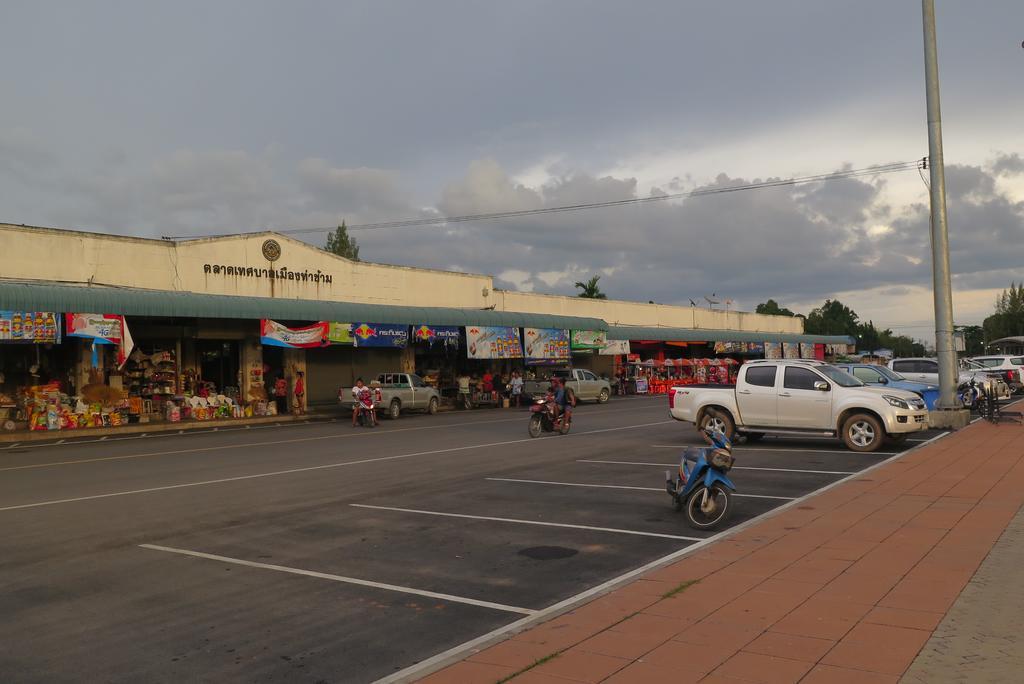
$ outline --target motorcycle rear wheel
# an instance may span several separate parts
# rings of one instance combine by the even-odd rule
[[[540,436],[542,432],[542,420],[540,414],[535,414],[529,419],[528,431],[531,438],[536,438]]]
[[[692,527],[699,530],[708,530],[723,523],[731,513],[731,496],[728,490],[717,484],[713,484],[709,490],[709,498],[710,510],[706,511],[702,510],[703,494],[708,488],[700,486],[693,491],[687,499],[684,508],[688,524]]]

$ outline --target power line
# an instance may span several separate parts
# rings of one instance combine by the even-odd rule
[[[913,161],[899,162],[823,174],[770,180],[724,187],[700,188],[686,192],[637,198],[523,210],[451,216],[412,218],[392,221],[347,225],[348,231],[374,230],[392,228],[432,226],[572,212],[635,205],[769,188],[879,175],[925,168],[927,163],[927,157]],[[335,230],[334,226],[326,228],[310,228],[276,229],[277,233],[291,235],[328,232]],[[177,240],[194,238],[199,236],[165,236],[164,239]],[[245,234],[245,232],[211,235],[205,237],[220,237]]]

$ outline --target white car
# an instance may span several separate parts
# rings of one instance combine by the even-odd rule
[[[1005,399],[1011,396],[1010,386],[1003,378],[1003,374],[997,370],[988,368],[980,364],[965,359],[961,364],[957,384],[958,388],[964,387],[973,380],[983,386],[994,392],[997,399]],[[938,385],[938,363],[936,359],[928,358],[901,358],[892,360],[888,364],[889,368],[903,375],[906,379]]]
[[[1020,391],[1024,386],[1024,356],[996,355],[972,357],[967,360],[990,369],[1002,371],[1004,378],[1013,391]]]
[[[923,399],[912,392],[895,389],[870,387],[848,373],[826,363],[807,360],[760,360],[744,364],[740,369],[735,388],[716,385],[693,385],[673,387],[669,393],[670,414],[674,419],[692,423],[702,428],[710,424],[729,435],[739,433],[755,440],[767,433],[819,437],[838,437],[851,450],[861,452],[877,451],[887,437],[898,442],[908,435],[928,428],[929,415]]]

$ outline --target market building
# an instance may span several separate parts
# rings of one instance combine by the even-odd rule
[[[446,391],[457,391],[456,375],[571,365],[613,377],[630,363],[646,375],[664,374],[682,359],[773,354],[822,355],[853,340],[803,335],[802,319],[686,307],[517,292],[495,288],[491,276],[351,261],[280,234],[264,233],[174,241],[0,224],[0,246],[7,258],[0,279],[0,406],[15,403],[32,387],[47,387],[39,404],[58,404],[58,416],[47,415],[48,427],[151,419],[240,415],[263,410],[279,376],[292,391],[301,373],[306,404],[334,404],[339,388],[384,372],[417,372]]]

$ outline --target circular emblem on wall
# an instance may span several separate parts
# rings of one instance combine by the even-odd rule
[[[262,254],[267,260],[272,262],[277,260],[281,255],[281,248],[278,242],[272,239],[268,239],[263,242],[262,247]]]

